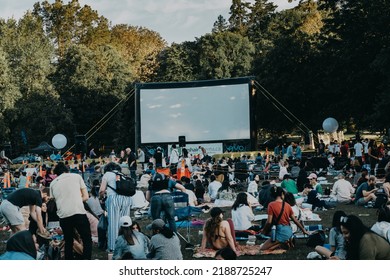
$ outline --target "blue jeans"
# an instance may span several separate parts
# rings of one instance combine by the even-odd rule
[[[168,221],[169,226],[172,231],[176,232],[175,213],[174,204],[173,199],[170,193],[158,193],[153,195],[150,206],[151,214],[153,220],[161,218],[161,212],[164,212],[166,220]]]

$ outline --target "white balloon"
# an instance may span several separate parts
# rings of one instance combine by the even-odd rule
[[[339,125],[336,119],[330,117],[326,119],[325,119],[322,125],[324,131],[328,133],[331,133],[336,132],[339,126]]]
[[[64,148],[66,146],[67,142],[67,138],[62,134],[57,134],[53,136],[52,140],[52,144],[55,148],[60,149]]]

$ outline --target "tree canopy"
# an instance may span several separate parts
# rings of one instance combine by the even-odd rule
[[[96,147],[109,146],[123,147],[134,145],[134,104],[131,93],[135,82],[165,82],[231,78],[251,75],[277,100],[285,106],[276,108],[260,89],[256,94],[256,129],[285,132],[297,129],[297,122],[286,119],[286,114],[293,114],[313,131],[320,129],[323,120],[330,116],[335,117],[343,129],[370,130],[382,131],[389,128],[390,118],[386,111],[390,103],[390,6],[387,1],[341,0],[300,0],[295,8],[279,11],[273,2],[266,0],[247,1],[233,0],[227,20],[221,14],[207,33],[193,40],[170,45],[155,31],[142,27],[125,24],[112,25],[109,20],[88,5],[81,6],[78,0],[65,3],[61,0],[57,0],[52,3],[48,1],[38,2],[19,19],[0,19],[0,144],[10,141],[17,151],[25,151],[43,141],[49,142],[53,135],[61,132],[71,138],[76,134],[89,134],[91,144]],[[95,124],[109,113],[113,116],[103,125],[93,128]],[[21,132],[27,135],[28,143],[23,143]]]

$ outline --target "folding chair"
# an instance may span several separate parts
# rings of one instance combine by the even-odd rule
[[[174,202],[175,212],[175,219],[177,223],[177,228],[185,227],[186,231],[186,237],[184,237],[178,230],[177,233],[186,243],[190,245],[190,237],[191,231],[190,231],[192,224],[192,217],[203,212],[199,207],[199,212],[194,210],[198,210],[198,208],[189,206],[189,201],[188,194],[181,192],[176,191],[171,193]]]

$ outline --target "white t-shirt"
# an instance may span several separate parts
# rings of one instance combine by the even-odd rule
[[[57,210],[57,215],[61,218],[66,218],[78,214],[86,214],[82,199],[81,190],[87,188],[82,178],[79,174],[69,173],[63,173],[52,181],[50,185],[50,196],[56,200]]]
[[[177,164],[179,159],[179,154],[177,149],[172,149],[170,156],[170,163],[173,164]]]
[[[116,192],[110,188],[108,186],[109,185],[113,188],[115,189],[116,187],[116,174],[113,172],[109,171],[105,173],[102,178],[102,182],[104,179],[107,183],[107,187],[106,190],[107,196],[108,196],[116,194]]]
[[[232,214],[232,218],[235,230],[246,230],[252,226],[251,220],[252,222],[254,219],[254,215],[250,207],[242,204],[235,210],[232,209],[231,214]]]
[[[337,202],[343,203],[350,202],[351,200],[351,196],[354,192],[355,190],[350,182],[344,179],[338,179],[334,184],[332,190],[331,196],[335,198]]]
[[[187,189],[186,188],[185,193],[189,195],[188,196],[189,206],[194,206],[195,208],[196,204],[195,206],[195,201],[197,201],[197,199],[195,193],[192,191]]]
[[[216,199],[217,195],[217,193],[219,189],[222,185],[220,182],[215,180],[216,181],[211,182],[208,187],[208,193],[211,199]]]
[[[362,154],[363,146],[360,142],[356,142],[354,146],[355,154],[356,157],[362,157]]]

